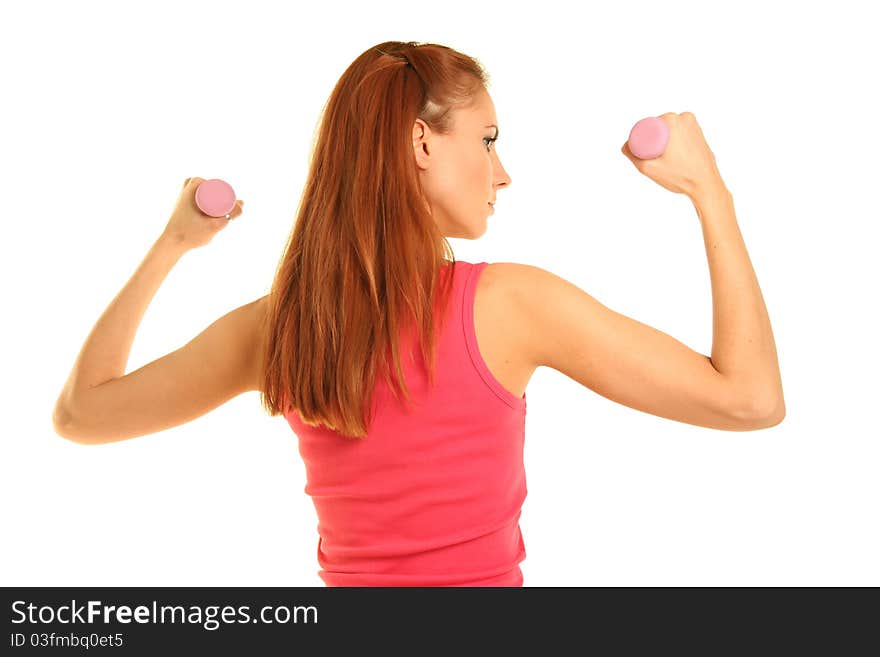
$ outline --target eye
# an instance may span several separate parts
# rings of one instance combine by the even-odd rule
[[[489,146],[497,140],[497,137],[493,138],[483,138],[483,142],[486,143],[487,151],[489,151]]]

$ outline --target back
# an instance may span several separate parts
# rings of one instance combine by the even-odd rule
[[[349,440],[330,430],[301,424],[295,411],[284,416],[297,436],[307,475],[305,491],[312,499],[318,515],[318,573],[327,586],[522,586],[520,563],[526,555],[518,520],[527,492],[523,459],[526,395],[517,398],[495,379],[480,354],[475,335],[473,304],[477,279],[488,264],[458,261],[441,269],[441,276],[454,275],[448,320],[438,338],[434,389],[430,388],[415,333],[405,334],[401,343],[402,365],[413,404],[412,410],[396,399],[381,375],[377,378],[370,433],[364,440]]]

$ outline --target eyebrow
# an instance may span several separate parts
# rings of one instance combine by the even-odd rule
[[[491,125],[483,126],[487,128],[492,127],[494,127],[496,131],[495,136],[494,138],[497,139],[498,137],[499,131],[497,125],[493,124],[489,124]]]

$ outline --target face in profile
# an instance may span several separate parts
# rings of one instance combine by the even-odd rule
[[[498,122],[493,102],[487,91],[481,90],[472,107],[457,109],[454,113],[454,129],[450,134],[442,135],[431,130],[421,119],[417,119],[413,129],[413,145],[423,189],[427,197],[434,218],[445,237],[476,239],[485,234],[488,219],[494,211],[490,204],[496,201],[498,190],[510,184],[510,179],[497,154],[494,141],[498,134]]]

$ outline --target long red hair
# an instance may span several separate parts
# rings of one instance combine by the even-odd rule
[[[309,162],[309,171],[295,221],[269,293],[261,405],[272,417],[295,409],[302,422],[311,426],[325,426],[353,439],[366,437],[370,423],[372,394],[377,373],[381,372],[398,400],[400,396],[390,380],[392,356],[397,386],[411,403],[400,362],[399,337],[403,326],[418,326],[421,352],[433,386],[435,363],[434,293],[440,294],[440,309],[446,309],[452,276],[440,287],[440,268],[447,263],[454,269],[453,250],[433,219],[421,187],[412,145],[412,129],[417,117],[440,135],[453,131],[456,108],[470,107],[477,92],[487,87],[489,78],[478,60],[439,44],[389,41],[367,49],[342,74],[323,109]]]

